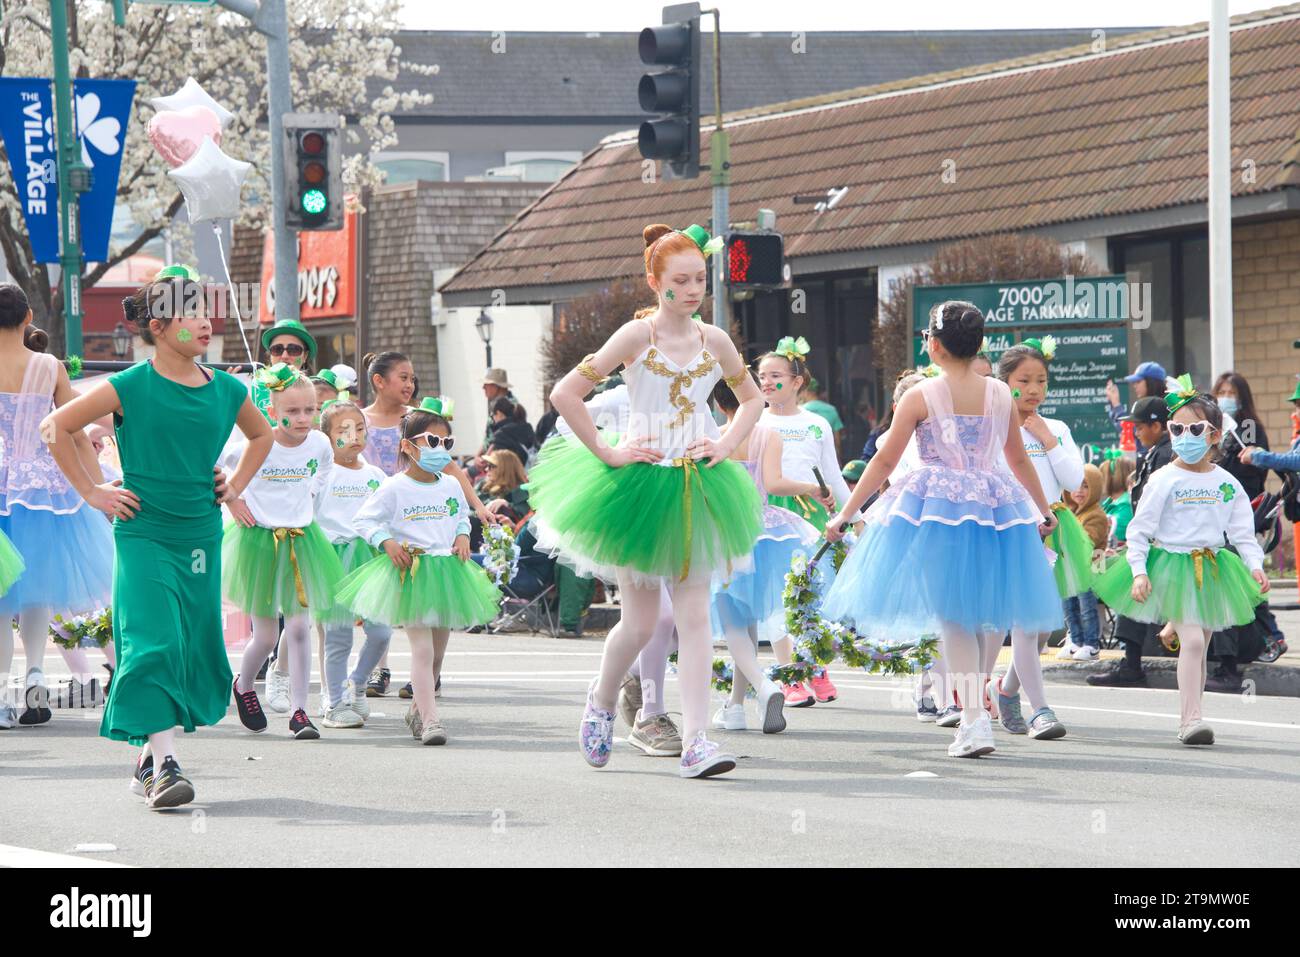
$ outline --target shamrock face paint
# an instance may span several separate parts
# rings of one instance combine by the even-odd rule
[[[336,439],[336,447],[342,448],[347,444],[342,438]]]
[[[290,427],[290,419],[287,417],[281,417],[281,425],[286,428]]]
[[[675,295],[673,290],[669,289],[664,292],[664,298],[669,301],[675,301]]]
[[[783,389],[783,383],[778,382],[776,385],[776,388],[778,391]]]
[[[192,333],[187,329],[182,328],[177,333],[177,338],[178,342],[185,343],[192,341],[194,337]]]

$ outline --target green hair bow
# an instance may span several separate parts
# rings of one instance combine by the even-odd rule
[[[1102,454],[1105,461],[1113,461],[1121,459],[1124,455],[1124,449],[1117,447],[1111,447],[1104,449]]]
[[[801,361],[806,358],[810,351],[810,346],[803,336],[796,338],[788,336],[779,340],[773,352],[795,361]]]
[[[1021,344],[1039,351],[1047,360],[1053,359],[1056,351],[1057,341],[1052,335],[1047,335],[1040,338],[1026,338]]]
[[[299,381],[302,377],[298,370],[286,363],[282,362],[257,371],[257,380],[271,392],[280,392]]]
[[[1196,397],[1198,393],[1193,384],[1190,374],[1185,373],[1175,378],[1166,378],[1166,390],[1165,401],[1170,414],[1175,412]]]
[[[448,421],[453,420],[454,403],[451,398],[444,396],[424,397],[421,401],[419,408],[424,411],[431,412],[440,416]]]
[[[697,244],[702,254],[706,257],[723,249],[725,244],[725,238],[720,235],[711,237],[705,228],[697,224],[693,224],[682,230],[675,230],[680,234],[685,235]]]
[[[323,412],[331,406],[338,403],[352,403],[352,398],[348,390],[340,390],[336,398],[327,400],[322,403],[319,411]]]

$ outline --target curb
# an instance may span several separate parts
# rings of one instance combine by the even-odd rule
[[[1272,664],[1253,663],[1242,667],[1243,693],[1268,696],[1300,697],[1300,669]],[[1070,662],[1050,663],[1044,662],[1042,669],[1045,677],[1061,682],[1085,684],[1088,675],[1105,673],[1115,670],[1119,662]],[[1166,689],[1177,689],[1177,658],[1143,658],[1143,669],[1147,678],[1147,687]]]

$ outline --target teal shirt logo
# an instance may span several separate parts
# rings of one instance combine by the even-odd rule
[[[318,460],[314,458],[309,460],[306,464],[312,476],[316,475],[318,468]]]
[[[1225,482],[1219,487],[1219,491],[1222,493],[1224,502],[1230,502],[1233,498],[1235,494],[1235,490],[1232,484]]]
[[[367,482],[367,487],[372,491],[379,488],[380,484],[378,480],[372,479]]]
[[[809,431],[816,440],[820,441],[823,436],[823,432],[820,427],[814,424],[809,426]]]
[[[459,501],[453,497],[447,499],[445,504],[447,505],[449,515],[454,516],[458,514],[459,508]]]

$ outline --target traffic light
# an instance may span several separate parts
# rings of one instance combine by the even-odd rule
[[[284,138],[285,208],[285,221],[288,228],[300,231],[337,230],[344,226],[344,208],[341,173],[340,122],[337,114],[285,114],[283,121]]]
[[[700,152],[700,3],[682,3],[663,8],[663,26],[643,28],[638,38],[638,52],[643,63],[669,67],[664,70],[644,74],[638,84],[638,98],[643,111],[662,115],[641,124],[638,135],[638,146],[643,157],[667,162],[675,178],[690,179],[698,176]]]
[[[748,288],[774,288],[782,286],[787,281],[782,234],[774,232],[734,232],[727,235],[726,246],[728,279],[733,289]]]

